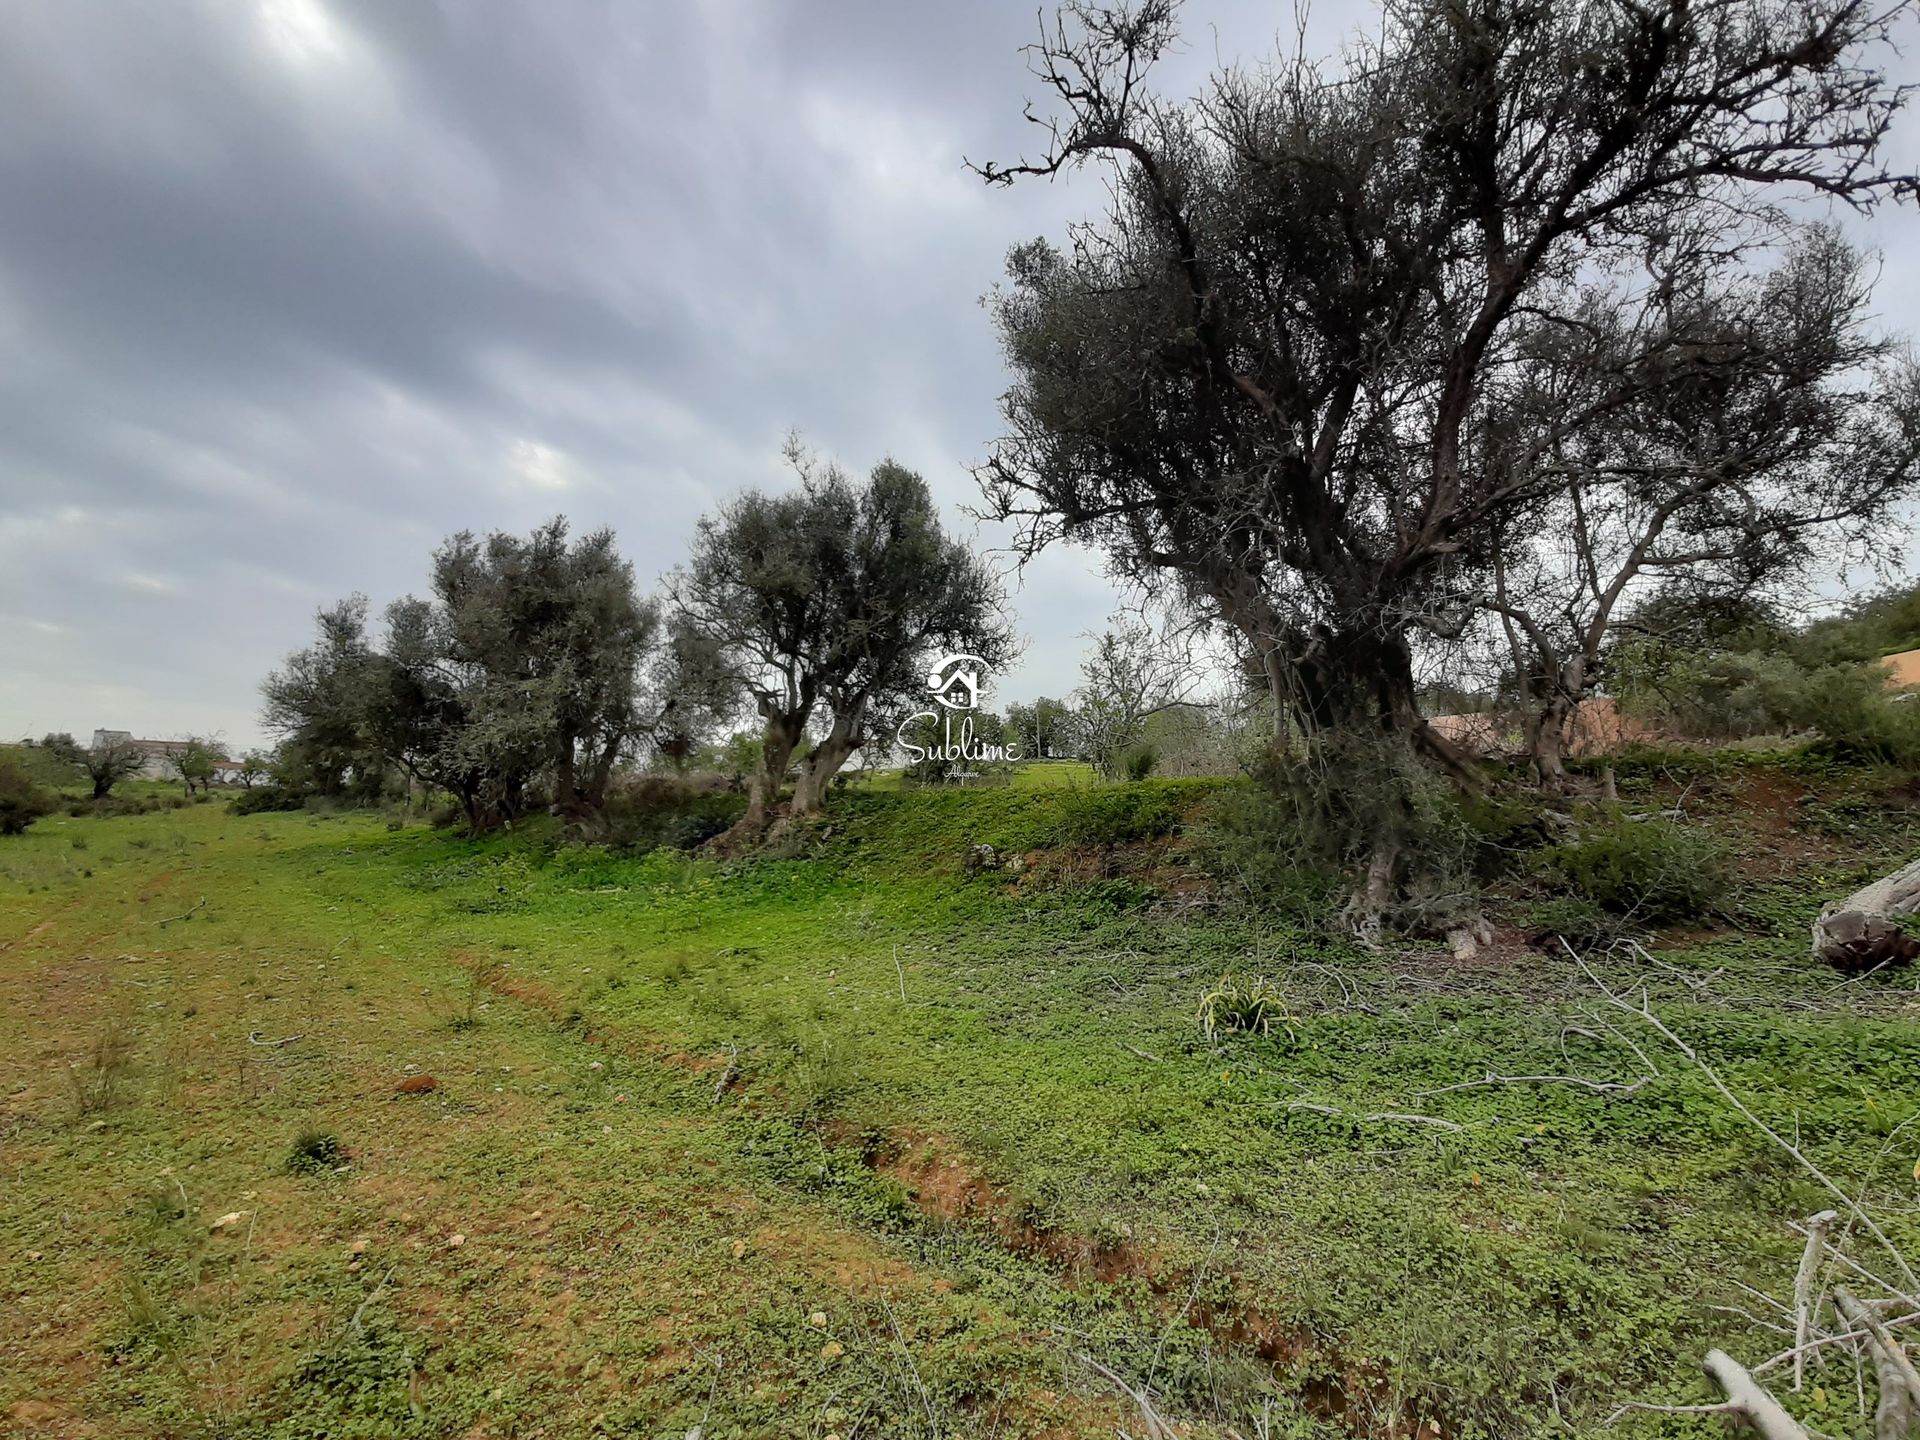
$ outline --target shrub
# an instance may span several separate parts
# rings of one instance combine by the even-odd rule
[[[624,777],[610,788],[603,819],[606,842],[620,849],[645,853],[663,847],[691,851],[728,829],[745,809],[746,797],[721,775],[691,776],[640,775]]]
[[[1154,747],[1147,745],[1138,745],[1125,750],[1119,758],[1118,768],[1122,777],[1129,781],[1143,781],[1151,776],[1158,764],[1158,752]]]
[[[1803,728],[1815,729],[1822,737],[1823,747],[1837,759],[1863,764],[1888,764],[1911,770],[1920,769],[1920,694],[1889,691],[1880,665],[1833,665],[1808,673],[1805,682],[1790,699],[1792,717]]]
[[[1644,923],[1663,923],[1693,917],[1712,909],[1731,881],[1731,861],[1723,844],[1710,833],[1663,818],[1634,818],[1615,812],[1573,841],[1542,848],[1536,859],[1542,877],[1605,911]]]
[[[1179,827],[1179,816],[1164,792],[1157,787],[1105,787],[1061,794],[1058,808],[1057,831],[1059,842],[1068,845],[1112,845],[1133,842],[1170,834]]]
[[[1194,828],[1191,848],[1196,867],[1217,881],[1232,888],[1249,904],[1303,917],[1322,915],[1331,910],[1342,883],[1338,865],[1299,850],[1303,825],[1293,798],[1252,783],[1228,787],[1212,797]]]
[[[1344,879],[1356,879],[1361,868],[1383,854],[1391,861],[1390,898],[1383,907],[1356,885],[1343,916],[1354,931],[1371,941],[1386,924],[1413,932],[1444,930],[1477,910],[1476,868],[1482,841],[1463,812],[1456,791],[1417,758],[1408,744],[1336,731],[1314,744],[1266,761],[1257,781],[1262,797],[1216,807],[1202,855],[1215,873],[1238,879],[1255,903],[1329,901]]]
[[[20,762],[10,755],[0,754],[0,835],[15,835],[23,833],[36,820],[58,809],[58,800],[52,793],[37,783]]]
[[[1673,656],[1641,673],[1623,657],[1623,672],[1617,680],[1625,708],[1632,714],[1654,720],[1661,728],[1687,738],[1713,740],[1745,739],[1804,727],[1793,715],[1808,673],[1783,654],[1724,651]]]
[[[294,787],[270,785],[244,790],[229,802],[229,813],[236,815],[249,815],[258,813],[298,811],[303,808],[307,797],[304,792]]]
[[[1631,925],[1623,916],[1603,909],[1591,899],[1575,895],[1562,895],[1549,898],[1529,907],[1526,918],[1536,938],[1559,938],[1584,949],[1617,940],[1630,933]]]

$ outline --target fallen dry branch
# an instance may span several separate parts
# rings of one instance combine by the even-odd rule
[[[1643,1077],[1631,1082],[1597,1081],[1573,1075],[1535,1075],[1509,1076],[1489,1072],[1480,1079],[1413,1093],[1420,1098],[1480,1088],[1509,1085],[1532,1084],[1566,1084],[1604,1094],[1631,1094],[1646,1084],[1651,1077]]]
[[[1920,1277],[1881,1226],[1849,1195],[1796,1146],[1765,1122],[1733,1092],[1713,1067],[1653,1012],[1643,987],[1638,1005],[1613,990],[1563,938],[1560,944],[1610,1004],[1646,1023],[1689,1061],[1740,1116],[1799,1164],[1819,1185],[1840,1202],[1849,1216],[1876,1240],[1898,1266],[1906,1284],[1920,1291]]]
[[[261,1038],[262,1031],[253,1031],[248,1034],[248,1040],[250,1044],[266,1048],[278,1048],[293,1044],[304,1038],[304,1032],[273,1040],[265,1040]]]
[[[1748,1371],[1724,1352],[1714,1348],[1707,1353],[1702,1366],[1727,1396],[1727,1409],[1746,1421],[1766,1440],[1810,1440],[1806,1432],[1798,1423]]]
[[[1849,1325],[1867,1332],[1879,1391],[1875,1423],[1877,1440],[1907,1440],[1920,1416],[1920,1377],[1901,1345],[1869,1305],[1863,1303],[1842,1286],[1834,1289],[1834,1306]]]
[[[1792,1390],[1801,1391],[1804,1375],[1804,1359],[1812,1333],[1815,1286],[1828,1228],[1838,1218],[1838,1212],[1828,1209],[1811,1216],[1806,1225],[1806,1243],[1796,1275],[1794,1290],[1794,1333],[1795,1351]]]
[[[1752,1375],[1724,1352],[1714,1348],[1707,1353],[1702,1366],[1728,1398],[1722,1402],[1699,1405],[1666,1405],[1632,1401],[1613,1411],[1603,1423],[1609,1427],[1628,1413],[1682,1414],[1724,1414],[1744,1421],[1766,1440],[1811,1440],[1810,1436]]]
[[[1140,1412],[1147,1440],[1178,1440],[1176,1432],[1158,1413],[1145,1393],[1133,1386],[1120,1375],[1088,1354],[1080,1353],[1077,1358],[1116,1387],[1123,1395],[1132,1400]]]
[[[205,907],[207,902],[204,896],[186,911],[178,915],[164,918],[158,921],[157,925],[162,928],[170,924],[190,919],[193,915]]]
[[[1562,946],[1610,1004],[1646,1024],[1703,1075],[1725,1102],[1739,1115],[1800,1166],[1845,1208],[1823,1210],[1793,1228],[1806,1238],[1794,1279],[1791,1307],[1745,1285],[1738,1286],[1791,1319],[1793,1345],[1748,1370],[1718,1348],[1708,1352],[1703,1367],[1728,1398],[1717,1405],[1671,1406],[1632,1402],[1613,1412],[1606,1424],[1631,1411],[1734,1415],[1766,1440],[1810,1440],[1809,1434],[1755,1377],[1791,1361],[1794,1391],[1802,1389],[1806,1357],[1831,1344],[1852,1347],[1862,1416],[1865,1412],[1865,1387],[1859,1363],[1861,1341],[1873,1359],[1880,1398],[1875,1421],[1876,1440],[1909,1440],[1920,1432],[1920,1376],[1892,1328],[1920,1318],[1920,1300],[1913,1295],[1915,1268],[1865,1208],[1866,1192],[1856,1200],[1807,1157],[1795,1143],[1764,1121],[1733,1092],[1715,1069],[1653,1011],[1645,983],[1638,985],[1636,1002],[1609,986],[1565,940]],[[1864,1302],[1842,1286],[1832,1288],[1833,1308],[1847,1330],[1841,1335],[1820,1334],[1818,1286],[1828,1260],[1889,1292],[1888,1298]],[[1843,1251],[1841,1246],[1856,1227],[1879,1243],[1906,1284],[1889,1283]],[[1910,1313],[1886,1319],[1887,1310],[1904,1306]],[[1785,1327],[1746,1316],[1765,1328],[1785,1331]],[[1837,1238],[1830,1232],[1844,1219]]]
[[[1811,1354],[1825,1348],[1841,1345],[1856,1345],[1871,1338],[1871,1332],[1864,1329],[1851,1329],[1838,1334],[1822,1335],[1811,1340],[1803,1347],[1804,1353]],[[1751,1367],[1749,1372],[1757,1377],[1770,1372],[1793,1359],[1803,1351],[1801,1346],[1778,1353]],[[1890,1329],[1920,1322],[1920,1309],[1882,1321],[1883,1325]]]

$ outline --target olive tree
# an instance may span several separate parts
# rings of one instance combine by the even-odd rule
[[[1809,573],[1897,545],[1899,505],[1920,487],[1920,386],[1910,357],[1865,325],[1871,295],[1862,259],[1831,230],[1814,229],[1770,271],[1733,270],[1726,257],[1684,257],[1662,266],[1636,309],[1595,305],[1580,328],[1554,327],[1510,376],[1498,434],[1483,438],[1488,454],[1553,473],[1535,484],[1543,497],[1535,509],[1518,513],[1492,554],[1492,577],[1477,597],[1507,645],[1532,762],[1547,789],[1566,787],[1562,750],[1570,715],[1602,679],[1617,620],[1634,600],[1661,591],[1724,610],[1783,595]],[[1629,404],[1541,446],[1526,432],[1558,429],[1558,416],[1603,387],[1631,383],[1652,352],[1663,373]],[[1638,338],[1648,328],[1669,337],[1653,344]]]
[[[630,565],[616,553],[612,532],[599,529],[569,543],[565,519],[556,519],[527,536],[455,534],[433,556],[430,598],[407,597],[386,608],[383,636],[368,634],[366,602],[360,596],[320,613],[318,642],[293,656],[267,680],[265,722],[337,784],[349,772],[374,782],[387,765],[456,795],[475,830],[511,822],[537,803],[536,789],[545,785],[553,808],[574,816],[601,810],[615,763],[649,737],[660,716],[640,683],[658,639],[658,606],[636,594]]]
[[[1881,165],[1882,142],[1907,93],[1880,71],[1899,9],[1846,0],[1401,0],[1336,64],[1298,56],[1221,73],[1196,103],[1170,104],[1150,92],[1151,66],[1176,38],[1173,0],[1142,0],[1116,8],[1069,3],[1031,54],[1054,113],[1032,113],[1046,140],[1037,159],[978,168],[995,185],[1098,163],[1109,170],[1111,205],[1063,248],[1041,241],[1017,248],[992,306],[1015,379],[1005,401],[1006,434],[979,473],[990,514],[1019,525],[1029,551],[1065,537],[1102,548],[1120,575],[1206,608],[1238,633],[1283,719],[1274,735],[1338,736],[1328,753],[1358,753],[1367,739],[1418,752],[1470,785],[1471,767],[1418,713],[1413,658],[1417,637],[1461,623],[1445,601],[1562,482],[1552,466],[1509,465],[1478,447],[1505,376],[1541,325],[1578,326],[1594,298],[1683,233],[1697,250],[1746,255],[1779,239],[1795,193],[1866,208],[1917,188]],[[1663,371],[1651,353],[1630,382],[1605,387],[1532,437],[1540,445],[1634,405],[1657,405]],[[1411,842],[1403,804],[1376,817],[1367,894],[1388,894]]]
[[[177,738],[163,754],[163,765],[170,775],[181,782],[189,799],[198,788],[203,793],[209,790],[216,763],[220,757],[218,743],[213,739],[189,735]]]
[[[467,707],[472,741],[493,754],[501,771],[551,769],[553,807],[565,814],[597,811],[603,803],[615,761],[650,730],[654,717],[640,696],[640,667],[658,643],[659,606],[637,594],[631,565],[618,554],[612,530],[597,529],[569,543],[565,518],[556,518],[524,538],[497,532],[482,540],[465,531],[451,538],[434,557],[432,583],[436,607],[416,634],[433,645],[435,665],[456,678]]]
[[[821,732],[802,763],[790,812],[798,817],[820,810],[828,785],[854,751],[873,742],[904,700],[924,691],[928,661],[941,651],[964,651],[996,664],[1012,651],[1011,635],[1001,615],[1002,589],[990,568],[963,543],[944,534],[928,488],[918,474],[885,460],[861,482],[790,447],[800,486],[786,493],[746,492],[700,523],[688,561],[668,581],[678,623],[700,639],[761,717],[761,744],[738,834],[749,834],[766,826],[796,749],[817,721]]]
[[[47,735],[41,743],[55,758],[78,767],[92,784],[91,796],[95,801],[109,798],[114,786],[122,780],[138,776],[146,768],[148,755],[129,738],[104,733],[97,743],[84,747],[77,744],[69,734],[61,733]]]

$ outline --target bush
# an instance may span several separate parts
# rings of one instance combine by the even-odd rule
[[[1623,707],[1631,714],[1654,721],[1660,728],[1690,739],[1733,740],[1785,732],[1805,726],[1795,716],[1808,673],[1783,654],[1722,651],[1665,656],[1659,665],[1637,666],[1624,654],[1616,683],[1621,687]]]
[[[37,783],[22,764],[11,755],[0,754],[0,835],[20,835],[38,819],[58,809],[58,799],[54,794]]]
[[[717,775],[693,776],[638,775],[623,777],[610,788],[602,822],[607,843],[618,848],[642,853],[663,847],[691,851],[728,829],[745,809],[746,797],[725,778]]]
[[[1118,769],[1123,779],[1134,782],[1143,781],[1151,776],[1158,764],[1158,752],[1153,746],[1139,745],[1125,750],[1119,757]]]
[[[1298,849],[1303,823],[1293,799],[1258,784],[1229,786],[1211,799],[1194,828],[1192,850],[1197,867],[1217,881],[1232,887],[1247,903],[1288,914],[1317,917],[1331,911],[1341,887],[1340,867]]]
[[[1663,818],[1634,818],[1615,812],[1573,841],[1543,848],[1535,860],[1542,878],[1609,913],[1652,925],[1695,917],[1713,909],[1731,881],[1730,857],[1721,842],[1709,833]]]
[[[1170,834],[1179,828],[1179,817],[1165,793],[1155,786],[1099,788],[1062,794],[1058,807],[1057,836],[1061,844],[1101,846],[1133,842]]]
[[[1452,787],[1419,760],[1407,744],[1371,736],[1333,732],[1316,743],[1268,761],[1258,781],[1262,796],[1216,806],[1201,852],[1213,874],[1238,880],[1255,903],[1324,906],[1342,885],[1384,853],[1392,862],[1384,908],[1355,886],[1344,917],[1363,938],[1373,939],[1384,925],[1416,933],[1445,930],[1478,910],[1476,872],[1482,846]]]
[[[1880,665],[1833,665],[1810,673],[1791,701],[1792,716],[1802,728],[1812,728],[1821,735],[1824,748],[1837,759],[1859,764],[1888,764],[1911,770],[1920,770],[1920,693],[1890,691]]]
[[[307,795],[297,788],[277,785],[271,785],[245,790],[229,802],[229,813],[236,815],[249,815],[261,813],[298,811],[304,807]]]

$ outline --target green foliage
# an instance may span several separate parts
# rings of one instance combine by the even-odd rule
[[[37,820],[55,811],[59,803],[55,795],[36,781],[26,765],[10,750],[0,751],[0,836],[20,835]]]
[[[1828,663],[1808,668],[1787,651],[1725,651],[1665,655],[1657,667],[1638,665],[1631,652],[1624,652],[1617,675],[1628,709],[1680,734],[1703,739],[1726,740],[1810,730],[1819,733],[1831,755],[1849,763],[1887,763],[1920,770],[1920,701],[1890,689],[1885,669],[1875,660]]]
[[[1293,798],[1256,783],[1227,786],[1210,796],[1191,835],[1195,865],[1253,907],[1276,914],[1323,918],[1332,908],[1342,883],[1338,864],[1300,849],[1303,822]]]
[[[347,1151],[338,1136],[329,1131],[309,1126],[301,1128],[292,1142],[285,1166],[288,1173],[299,1176],[317,1176],[331,1173],[348,1162]]]
[[[1709,831],[1658,816],[1636,818],[1615,810],[1584,828],[1578,839],[1542,848],[1534,858],[1537,875],[1604,910],[1649,925],[1693,918],[1710,912],[1725,901],[1731,878],[1730,856],[1724,844]]]
[[[1268,763],[1263,780],[1276,796],[1269,832],[1280,845],[1279,853],[1314,875],[1356,876],[1361,868],[1377,862],[1390,866],[1392,895],[1383,909],[1376,909],[1373,897],[1356,886],[1346,919],[1363,935],[1387,925],[1418,933],[1445,929],[1477,904],[1475,873],[1481,842],[1461,807],[1458,791],[1419,760],[1409,746],[1394,739],[1335,732]]]
[[[1198,1020],[1207,1039],[1212,1043],[1229,1032],[1268,1035],[1277,1027],[1285,1029],[1290,1037],[1294,1034],[1293,1019],[1283,991],[1263,976],[1229,973],[1220,976],[1201,996],[1198,1008]]]
[[[829,726],[803,765],[794,807],[811,809],[874,720],[918,707],[926,700],[929,662],[942,653],[969,653],[992,667],[1011,653],[1014,639],[1001,612],[1004,590],[994,571],[963,542],[945,533],[929,490],[921,476],[887,459],[860,481],[833,465],[819,466],[795,441],[788,451],[802,484],[783,493],[746,492],[700,522],[687,562],[670,579],[678,625],[709,658],[710,668],[732,676],[737,693],[753,697],[766,721],[762,756],[753,779],[756,814],[771,804],[796,745],[822,709]]]
[[[604,832],[607,843],[625,851],[645,852],[661,847],[690,851],[725,831],[738,819],[747,802],[744,793],[716,777],[633,776],[610,787],[604,815]]]
[[[388,1440],[392,1437],[427,1436],[435,1432],[424,1422],[416,1394],[418,1359],[428,1348],[418,1337],[410,1337],[382,1313],[372,1313],[343,1326],[281,1380],[263,1408],[273,1418],[272,1434],[280,1440]]]
[[[614,762],[643,732],[638,675],[658,641],[659,607],[636,593],[631,565],[618,555],[612,532],[602,528],[570,542],[565,517],[556,517],[527,536],[455,534],[433,554],[431,599],[404,598],[387,608],[382,642],[368,636],[366,600],[359,595],[321,612],[316,643],[290,656],[263,684],[268,725],[286,735],[284,783],[296,782],[330,796],[355,789],[363,799],[378,799],[390,773],[401,767],[457,796],[476,830],[508,825],[547,799],[565,813],[598,810]]]
[[[228,809],[231,814],[242,816],[255,814],[296,811],[302,809],[308,797],[306,793],[296,787],[275,784],[246,789],[229,801]]]
[[[1110,786],[1062,793],[1058,803],[1055,833],[1060,844],[1101,846],[1131,843],[1171,834],[1179,827],[1180,817],[1166,790],[1136,786]]]
[[[1889,764],[1908,770],[1920,770],[1920,694],[1898,695],[1889,691],[1878,665],[1828,666],[1810,673],[1803,688],[1793,697],[1794,718],[1820,734],[1829,752],[1839,759],[1859,764]]]
[[[1136,782],[1147,779],[1155,770],[1159,758],[1157,750],[1152,745],[1140,744],[1129,747],[1120,753],[1117,766],[1120,775],[1124,780]]]
[[[1888,588],[1853,602],[1842,615],[1814,622],[1794,641],[1795,651],[1810,665],[1866,661],[1920,647],[1920,581]]]

